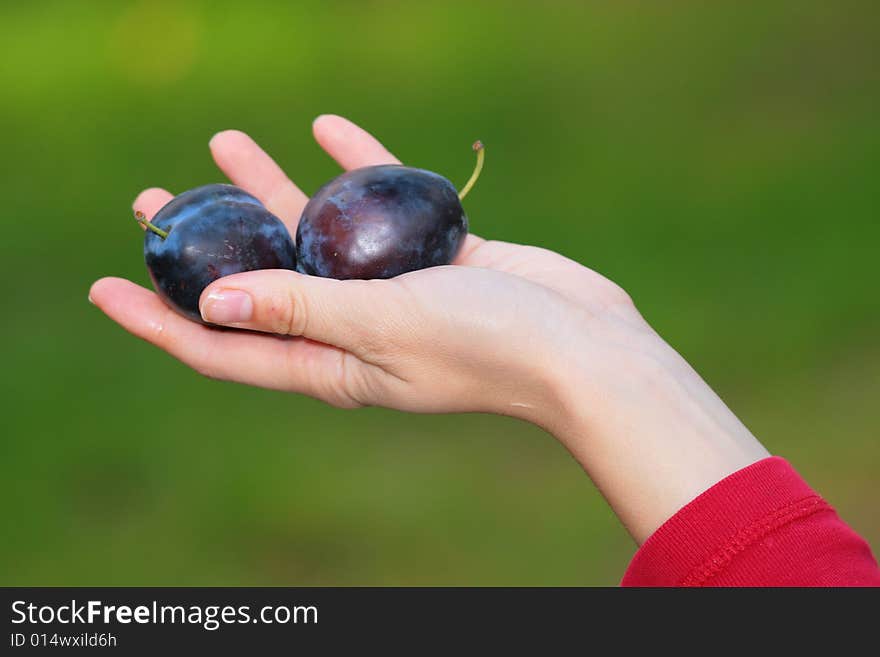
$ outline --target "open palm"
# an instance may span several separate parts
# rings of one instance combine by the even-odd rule
[[[502,405],[530,406],[536,401],[511,381],[517,376],[528,374],[529,365],[522,360],[523,349],[539,357],[542,341],[566,339],[558,330],[571,314],[612,316],[625,323],[641,322],[625,293],[602,276],[549,250],[483,239],[469,234],[454,265],[413,272],[387,281],[334,281],[278,271],[250,272],[221,279],[208,288],[241,287],[260,290],[254,321],[235,326],[253,331],[213,329],[188,320],[171,310],[153,292],[120,278],[103,278],[93,285],[89,298],[129,332],[152,343],[209,377],[307,394],[345,408],[373,403],[415,411],[506,410],[486,400],[486,386],[504,389]],[[217,134],[209,143],[214,160],[231,181],[257,197],[294,232],[308,198],[249,136],[235,130]],[[399,162],[376,139],[344,118],[327,115],[314,121],[315,140],[345,169]],[[133,207],[150,218],[174,196],[166,190],[151,188],[138,195]]]

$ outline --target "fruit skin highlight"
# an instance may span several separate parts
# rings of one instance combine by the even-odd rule
[[[198,306],[201,292],[217,278],[241,272],[262,269],[296,269],[295,247],[284,224],[254,197],[238,187],[224,184],[212,184],[193,189],[178,195],[168,203],[148,222],[141,215],[137,218],[147,229],[144,239],[144,258],[151,279],[158,294],[169,306],[190,319],[204,324]]]
[[[321,187],[306,205],[299,223],[296,238],[298,268],[301,273],[337,279],[364,279],[389,278],[414,270],[451,263],[458,252],[468,231],[468,221],[455,188],[449,180],[430,171],[397,165],[381,165],[361,168],[344,173]]]

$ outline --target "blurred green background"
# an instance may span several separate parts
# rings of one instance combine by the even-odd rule
[[[586,477],[554,439],[522,422],[487,416],[415,416],[374,409],[344,412],[301,398],[202,379],[160,352],[126,334],[85,301],[92,280],[113,273],[148,285],[130,202],[144,186],[160,185],[177,192],[222,178],[208,156],[207,141],[219,129],[248,130],[308,192],[337,172],[310,137],[310,121],[325,111],[346,115],[375,133],[406,162],[442,172],[460,185],[473,167],[469,145],[478,136],[488,144],[487,169],[467,204],[473,230],[485,236],[543,245],[579,260],[626,286],[652,324],[691,361],[772,452],[788,457],[858,531],[879,547],[880,305],[877,294],[880,145],[880,5],[870,1],[471,2],[4,2],[0,11],[0,209],[6,310],[1,324],[2,400],[0,584],[121,585],[617,584],[635,547]]]

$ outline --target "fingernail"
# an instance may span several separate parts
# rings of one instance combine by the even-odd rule
[[[224,129],[215,133],[209,140],[209,147],[213,147],[214,141],[221,135],[225,133],[236,132],[234,129]]]
[[[240,290],[220,290],[210,293],[204,300],[200,308],[200,312],[204,321],[220,324],[229,324],[246,322],[251,319],[253,311],[253,304],[250,295]]]
[[[92,298],[89,293],[89,295],[87,297],[88,301],[93,305],[94,305],[94,302]]]

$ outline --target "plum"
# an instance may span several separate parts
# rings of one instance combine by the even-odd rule
[[[360,168],[344,173],[321,187],[304,208],[296,234],[297,266],[301,273],[337,279],[365,279],[390,278],[410,271],[452,263],[468,233],[468,221],[460,202],[475,183],[483,164],[484,152],[481,141],[472,146],[477,153],[477,166],[460,195],[449,180],[434,172],[400,165],[383,165]]]
[[[264,207],[258,199],[238,187],[224,184],[210,184],[187,191],[177,196],[160,209],[150,222],[139,212],[136,219],[147,228],[144,240],[144,256],[150,277],[159,296],[170,306],[188,318],[203,323],[198,306],[201,293],[209,284],[220,277],[240,272],[262,269],[296,269],[295,246],[284,224]]]

